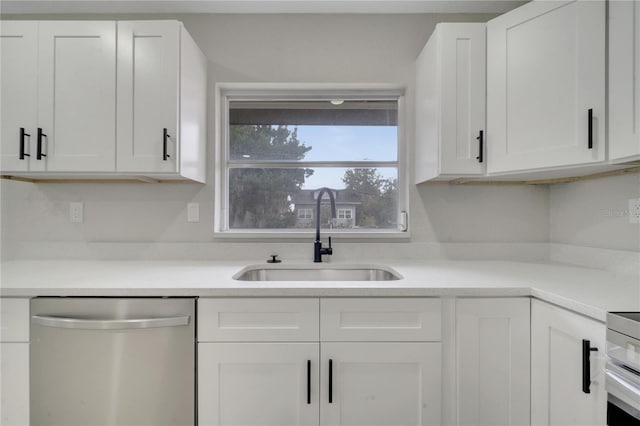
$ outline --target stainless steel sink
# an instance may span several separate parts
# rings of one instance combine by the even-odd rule
[[[387,281],[398,280],[402,278],[401,276],[390,268],[384,266],[374,265],[345,264],[342,265],[252,265],[245,268],[233,276],[233,279],[241,281]]]

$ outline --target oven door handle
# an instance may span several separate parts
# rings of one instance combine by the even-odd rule
[[[619,367],[608,364],[605,371],[606,381],[606,388],[607,392],[621,400],[637,410],[640,410],[640,383],[637,382],[638,378],[633,378],[633,379],[625,377],[628,374],[633,374],[625,371],[617,371]]]
[[[184,326],[189,324],[190,317],[188,315],[169,317],[143,318],[129,319],[111,319],[107,320],[97,319],[73,318],[42,315],[32,315],[32,324],[49,327],[73,329],[113,330],[116,329],[139,329],[163,327]]]

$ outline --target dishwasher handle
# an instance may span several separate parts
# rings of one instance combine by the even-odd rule
[[[190,316],[188,315],[168,317],[146,318],[122,319],[92,319],[63,317],[44,315],[32,315],[32,324],[49,327],[72,329],[113,330],[126,329],[140,329],[165,327],[184,326],[189,324]]]

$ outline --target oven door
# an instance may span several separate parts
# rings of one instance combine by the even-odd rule
[[[640,426],[640,375],[631,370],[609,362],[606,367],[606,389],[608,393],[607,418],[607,422],[608,426]]]

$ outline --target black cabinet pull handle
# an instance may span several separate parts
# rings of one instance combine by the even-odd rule
[[[37,131],[37,160],[40,160],[48,155],[42,153],[42,141],[43,137],[48,138],[48,136],[47,135],[43,133],[42,128],[38,128]]]
[[[592,108],[588,110],[588,149],[593,149],[593,110]]]
[[[171,157],[168,153],[168,140],[171,136],[168,134],[168,130],[167,128],[163,128],[163,161],[167,161],[167,159]]]
[[[475,158],[477,159],[479,163],[483,163],[484,159],[484,131],[480,129],[479,134],[479,136],[475,139],[479,141],[479,155]]]
[[[25,136],[26,136],[30,138],[30,134],[26,133],[24,128],[20,128],[20,148],[19,159],[24,161],[25,157],[30,157],[30,154],[25,153]]]
[[[307,360],[307,404],[311,404],[311,360]]]
[[[328,402],[332,404],[333,396],[333,364],[332,359],[329,359],[329,375],[328,390],[329,394],[328,395]]]
[[[587,394],[591,393],[590,392],[590,383],[591,385],[590,372],[591,368],[590,357],[591,352],[595,352],[599,350],[595,347],[592,348],[590,345],[590,340],[584,339],[582,341],[582,391]]]

